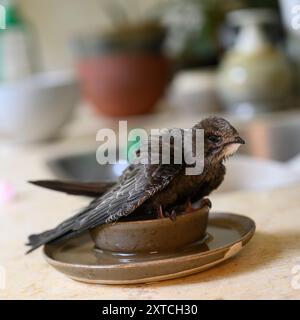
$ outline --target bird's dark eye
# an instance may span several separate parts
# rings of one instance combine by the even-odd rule
[[[208,138],[209,141],[213,143],[217,143],[220,142],[221,138],[220,136],[214,135],[209,135]]]

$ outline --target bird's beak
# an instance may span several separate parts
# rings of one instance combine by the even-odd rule
[[[234,141],[234,143],[240,144],[243,145],[245,144],[245,142],[241,137],[237,136]]]

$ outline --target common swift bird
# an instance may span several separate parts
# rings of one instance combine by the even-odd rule
[[[180,164],[130,164],[116,183],[72,183],[56,181],[33,181],[32,183],[41,186],[71,194],[96,197],[89,205],[81,210],[74,216],[66,220],[53,229],[42,233],[30,236],[28,245],[31,246],[30,252],[45,244],[72,238],[86,231],[107,223],[111,223],[128,216],[134,216],[141,212],[156,211],[162,216],[164,212],[174,212],[174,208],[195,202],[205,198],[222,183],[226,171],[223,162],[237,151],[240,145],[245,143],[236,130],[229,122],[222,118],[216,117],[211,117],[203,120],[194,126],[193,129],[204,129],[204,169],[200,175],[186,175],[185,169],[188,165],[184,162]]]

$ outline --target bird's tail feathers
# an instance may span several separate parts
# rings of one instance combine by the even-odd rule
[[[86,182],[74,182],[54,180],[39,180],[37,181],[28,181],[32,184],[41,187],[53,190],[55,191],[64,192],[71,195],[79,195],[93,197],[99,197],[110,189],[116,182],[94,182],[90,183]]]
[[[97,201],[92,201],[89,206],[84,208],[80,211],[74,216],[66,220],[53,229],[37,234],[30,235],[28,239],[28,243],[26,245],[31,247],[27,254],[35,250],[41,246],[46,244],[59,242],[76,237],[78,235],[93,227],[93,225],[84,223],[82,218],[84,217],[93,211],[97,205]],[[106,219],[105,215],[99,215],[97,221],[97,225],[105,223]]]

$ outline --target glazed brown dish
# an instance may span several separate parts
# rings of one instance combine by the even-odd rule
[[[209,210],[209,206],[206,206],[194,212],[177,215],[176,221],[173,221],[169,218],[158,219],[138,221],[121,222],[98,227],[91,230],[90,233],[92,238],[95,243],[97,248],[108,251],[127,253],[145,252],[162,251],[178,249],[201,239],[204,237],[207,226]]]
[[[255,225],[254,221],[247,217],[233,214],[221,213],[211,213],[205,237],[200,240],[177,249],[159,252],[119,253],[95,249],[95,245],[88,232],[75,239],[69,240],[59,245],[46,245],[44,248],[44,255],[48,263],[62,273],[75,280],[91,283],[114,284],[125,284],[142,283],[161,280],[171,279],[196,273],[212,267],[224,261],[237,254],[251,239],[255,231]]]

